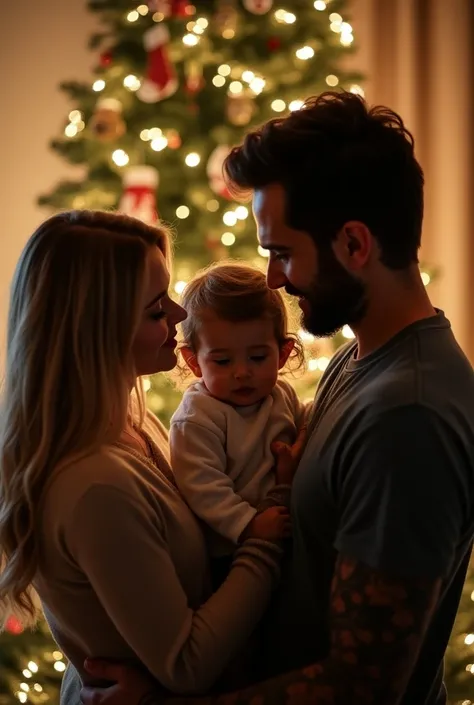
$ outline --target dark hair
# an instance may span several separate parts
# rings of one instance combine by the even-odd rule
[[[327,247],[343,225],[351,219],[363,222],[377,240],[381,251],[381,262],[393,269],[402,269],[418,261],[423,213],[423,172],[414,155],[414,141],[399,115],[382,105],[369,108],[361,97],[352,93],[330,91],[308,99],[302,108],[284,117],[271,120],[246,136],[242,145],[233,148],[224,163],[224,173],[229,189],[238,198],[249,196],[253,190],[263,188],[273,183],[281,183],[285,190],[287,201],[286,221],[290,227],[308,232],[314,239],[317,246]]]
[[[263,318],[272,319],[276,340],[280,346],[291,339],[295,344],[289,360],[296,362],[296,368],[302,367],[304,360],[303,346],[297,335],[288,331],[288,315],[284,300],[279,291],[268,288],[264,272],[240,262],[226,262],[211,265],[200,272],[189,282],[185,289],[180,303],[186,310],[188,315],[181,325],[183,336],[183,345],[191,348],[193,352],[197,351],[200,324],[210,312],[223,320],[233,322],[241,322]]]

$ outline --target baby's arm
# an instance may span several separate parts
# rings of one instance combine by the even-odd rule
[[[226,473],[227,461],[225,450],[225,432],[207,417],[205,426],[192,421],[177,421],[172,423],[170,431],[171,465],[179,488],[186,501],[196,515],[221,535],[237,544],[243,532],[256,514],[256,509],[234,492],[234,483]]]

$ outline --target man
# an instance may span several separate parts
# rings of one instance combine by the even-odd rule
[[[368,109],[361,97],[346,93],[327,93],[308,101],[302,110],[270,122],[246,136],[243,145],[233,149],[224,166],[233,192],[252,193],[260,245],[269,250],[268,285],[298,297],[305,328],[317,336],[330,335],[349,323],[357,339],[335,354],[320,384],[305,449],[294,481],[292,497],[293,549],[281,590],[270,614],[265,664],[267,678],[253,687],[233,695],[198,699],[196,703],[279,705],[443,705],[446,701],[442,665],[467,569],[474,532],[474,372],[456,342],[445,314],[433,308],[421,279],[418,265],[423,209],[423,173],[414,156],[413,140],[399,116],[385,108]],[[94,702],[116,705],[153,704],[157,702],[144,684],[124,668],[98,664],[91,673],[120,682]],[[85,702],[91,703],[91,693],[84,692]]]

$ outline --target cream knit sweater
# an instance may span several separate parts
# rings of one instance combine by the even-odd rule
[[[89,656],[123,659],[143,664],[165,688],[177,693],[195,693],[207,690],[245,643],[262,615],[278,576],[279,549],[275,545],[255,540],[246,541],[238,550],[229,577],[216,594],[210,595],[207,554],[200,525],[176,489],[170,469],[166,431],[150,413],[143,426],[159,457],[159,468],[125,446],[104,447],[101,452],[66,468],[55,477],[47,491],[41,514],[39,571],[35,583],[51,630],[58,644],[87,683],[83,662]],[[72,668],[65,680],[61,702],[73,705],[77,700],[79,684]]]

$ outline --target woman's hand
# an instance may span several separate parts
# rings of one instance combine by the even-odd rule
[[[115,684],[105,688],[84,687],[81,691],[80,698],[82,705],[161,705],[165,700],[158,695],[155,681],[141,671],[125,664],[98,659],[86,659],[84,666],[88,673],[97,679],[113,682]]]
[[[306,441],[307,425],[302,425],[295,442],[291,445],[278,441],[272,442],[271,449],[275,457],[276,463],[275,472],[277,484],[291,485]]]

